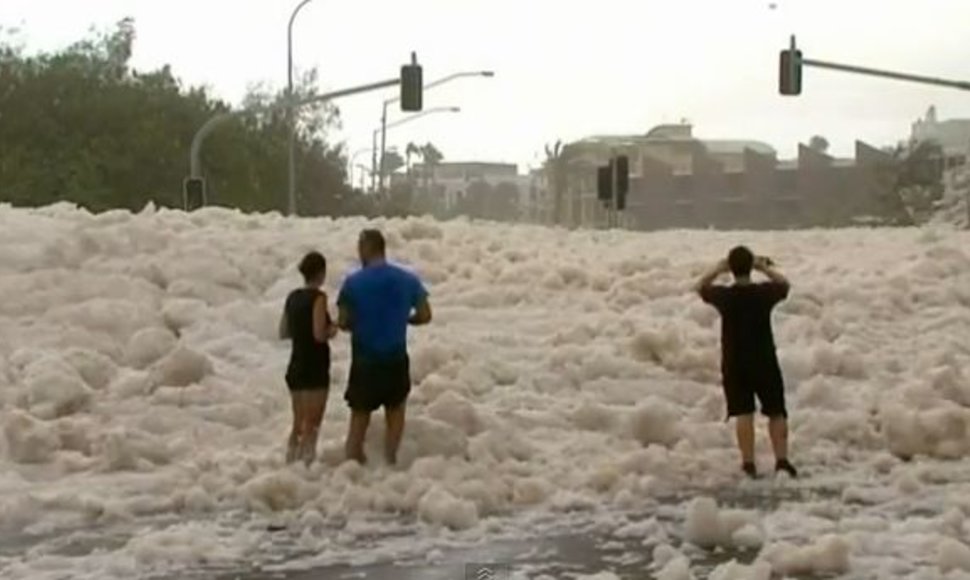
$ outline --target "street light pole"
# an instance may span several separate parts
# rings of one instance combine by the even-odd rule
[[[378,150],[377,145],[377,136],[375,131],[372,137],[372,149],[371,192],[377,192],[377,178],[378,174],[377,159]]]
[[[387,129],[394,128],[432,114],[441,113],[458,113],[461,111],[460,107],[452,106],[454,107],[438,107],[427,109],[423,111],[403,118],[397,121],[388,124],[385,119],[380,128],[374,130],[372,134],[372,141],[375,145],[374,149],[376,153],[376,145],[378,134],[381,133],[382,146],[380,168],[375,166],[376,170],[379,174],[381,194],[385,193],[383,183],[385,160],[385,151],[383,148]],[[376,155],[372,159],[376,162]]]
[[[352,187],[354,183],[354,167],[360,167],[363,165],[355,163],[357,159],[361,154],[367,153],[371,151],[371,149],[360,149],[352,154],[349,159],[348,166],[348,172],[349,180]]]
[[[381,171],[379,179],[380,190],[383,195],[384,192],[383,168],[386,148],[387,109],[390,104],[400,101],[400,95],[383,101],[381,124],[380,147],[380,163]],[[493,77],[495,73],[492,71],[471,71],[456,73],[442,78],[423,86],[423,90],[428,90],[454,80],[467,77],[484,77],[488,78]],[[372,164],[377,168],[377,160]],[[375,140],[375,150],[376,148],[376,138]]]
[[[295,103],[293,81],[293,25],[298,14],[311,0],[302,0],[293,11],[289,20],[287,32],[287,99],[288,103],[287,112],[287,121],[289,132],[288,161],[288,215],[292,216],[296,214],[296,193],[295,189],[296,173],[295,161],[296,133]]]

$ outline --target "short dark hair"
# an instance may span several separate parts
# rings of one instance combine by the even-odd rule
[[[376,229],[364,229],[360,235],[360,240],[376,253],[383,255],[386,251],[386,241],[382,233]]]
[[[754,262],[754,255],[750,249],[744,246],[737,246],[731,250],[728,256],[728,264],[732,273],[736,277],[743,277],[750,276]]]
[[[320,253],[316,251],[311,251],[304,256],[300,262],[298,268],[304,279],[308,282],[314,279],[318,276],[326,271],[327,264],[324,256]]]

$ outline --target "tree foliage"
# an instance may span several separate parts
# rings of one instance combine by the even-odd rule
[[[147,72],[134,70],[129,63],[136,34],[133,20],[125,18],[111,31],[80,42],[58,52],[29,55],[16,43],[16,35],[0,36],[0,200],[26,206],[38,206],[66,200],[97,211],[113,208],[141,209],[149,202],[167,206],[181,206],[181,184],[189,169],[188,155],[194,133],[212,116],[229,111],[230,107],[201,88],[184,87],[167,66]],[[280,108],[264,114],[241,116],[214,131],[201,148],[201,163],[208,182],[210,204],[226,205],[249,211],[283,210],[286,206],[288,133],[285,109]],[[304,108],[299,119],[296,152],[300,212],[306,215],[343,213],[354,194],[346,184],[344,150],[326,142],[326,132],[339,123],[339,111],[330,105]],[[243,107],[282,105],[284,96],[259,87],[248,94]],[[313,96],[314,73],[302,77],[297,96]]]
[[[809,148],[819,153],[824,154],[828,152],[830,145],[828,139],[823,136],[817,135],[811,137],[809,144]]]

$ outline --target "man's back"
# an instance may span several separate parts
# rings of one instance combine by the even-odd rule
[[[338,304],[348,310],[350,314],[353,350],[357,356],[380,358],[403,356],[407,351],[407,327],[411,312],[426,296],[426,292],[417,276],[399,267],[382,262],[367,266],[348,277],[340,293]]]
[[[775,305],[787,298],[789,285],[773,282],[762,283],[736,284],[732,286],[710,286],[703,289],[701,295],[704,300],[718,309],[722,319],[722,357],[724,364],[729,366],[740,365],[763,365],[770,362],[776,364],[775,346],[771,324],[771,313]]]

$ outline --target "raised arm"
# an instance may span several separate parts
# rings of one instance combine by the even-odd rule
[[[702,276],[702,278],[695,284],[694,291],[703,296],[705,290],[711,287],[716,279],[730,270],[726,260],[721,260],[718,264]]]
[[[754,268],[766,276],[770,282],[764,285],[766,299],[770,306],[774,306],[787,299],[790,291],[790,284],[787,278],[776,269],[770,259],[758,257],[755,261]]]
[[[790,287],[790,282],[774,265],[770,259],[759,257],[755,262],[754,266],[756,270],[762,273],[772,282],[781,286],[788,288]]]

